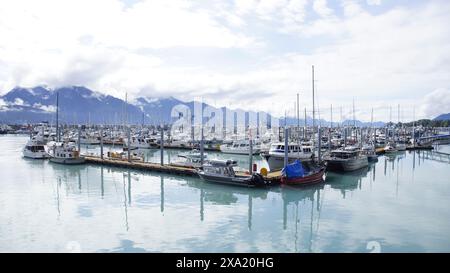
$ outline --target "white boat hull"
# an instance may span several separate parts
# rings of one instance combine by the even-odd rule
[[[222,153],[231,154],[248,155],[249,155],[250,151],[249,150],[245,150],[229,149],[224,148],[223,150],[221,147],[221,151]],[[252,152],[253,155],[256,155],[260,153],[261,152],[260,149],[253,149]]]
[[[36,159],[45,159],[49,158],[49,156],[45,151],[33,152],[32,152],[25,150],[23,152],[23,157],[27,158]]]
[[[271,171],[282,169],[284,166],[284,156],[274,155],[270,155],[270,154],[265,156],[267,162]],[[310,161],[312,158],[312,154],[301,154],[298,156],[289,156],[288,159],[288,164],[290,164],[294,162],[294,161],[298,159],[301,161]]]

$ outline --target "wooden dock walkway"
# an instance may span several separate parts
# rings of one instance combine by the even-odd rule
[[[162,165],[154,163],[135,161],[130,162],[126,160],[106,158],[102,159],[96,156],[85,156],[86,162],[87,163],[102,165],[106,165],[116,167],[127,168],[148,171],[162,172],[170,174],[184,175],[193,176],[197,175],[197,171],[195,169],[178,166]]]
[[[117,159],[107,158],[101,159],[99,156],[85,155],[86,163],[98,165],[104,165],[121,168],[135,169],[136,170],[157,172],[161,172],[169,174],[181,175],[192,176],[197,176],[197,170],[194,168],[180,166],[170,165],[161,165],[157,163],[144,162],[138,161],[129,161],[122,159]],[[269,172],[265,179],[273,183],[275,182],[279,182],[281,178],[281,171],[277,171],[273,172]],[[244,175],[243,173],[240,175]]]

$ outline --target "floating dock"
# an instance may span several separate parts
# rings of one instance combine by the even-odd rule
[[[127,168],[146,171],[162,172],[170,174],[185,175],[192,176],[197,175],[196,169],[178,166],[162,165],[155,163],[136,161],[132,161],[130,162],[126,160],[106,158],[102,159],[96,156],[85,156],[86,162],[87,163],[95,164],[100,165],[104,165],[116,167]]]
[[[190,176],[198,176],[196,168],[171,165],[163,165],[156,163],[145,162],[139,161],[130,161],[122,159],[102,158],[98,156],[85,155],[86,163],[98,165],[103,165],[121,168],[126,168],[144,171],[161,172],[169,174],[183,175]],[[281,179],[281,171],[269,172],[267,176],[264,179],[273,183],[278,183]],[[240,174],[244,176],[244,173]]]

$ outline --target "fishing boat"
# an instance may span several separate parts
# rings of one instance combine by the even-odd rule
[[[224,184],[231,185],[249,187],[259,187],[266,186],[267,184],[263,177],[259,174],[256,173],[252,175],[244,174],[237,174],[233,168],[237,166],[237,162],[233,160],[210,160],[205,164],[198,170],[198,174],[202,180],[212,183]]]
[[[262,155],[267,161],[271,171],[276,170],[281,170],[284,166],[285,144],[280,142],[278,143],[272,143],[268,153]],[[292,163],[296,160],[299,159],[304,162],[304,161],[308,161],[312,160],[313,156],[313,150],[312,146],[299,145],[296,143],[289,143],[288,146],[288,163]]]
[[[50,161],[55,163],[64,164],[70,165],[81,164],[85,163],[85,158],[82,156],[80,154],[76,147],[74,142],[67,142],[69,143],[61,142],[51,142],[47,145],[48,147],[48,153],[50,157]]]
[[[156,138],[147,137],[137,136],[132,136],[130,140],[130,145],[129,145],[131,149],[149,149],[158,148],[159,145],[158,144]],[[127,145],[127,141],[125,141],[124,145],[125,149]]]
[[[202,165],[202,156],[200,151],[196,149],[194,149],[186,153],[184,153],[178,154],[178,157],[183,159],[182,161],[178,161],[176,162],[170,163],[170,165],[175,166],[185,167],[192,168],[200,168]],[[203,161],[206,162],[208,156],[205,152],[203,155]]]
[[[406,151],[407,145],[406,141],[402,140],[400,140],[396,142],[395,146],[398,151]]]
[[[398,148],[397,150],[395,143],[389,142],[384,148],[384,152],[387,153],[394,153],[398,152]]]
[[[378,161],[378,157],[375,150],[374,145],[370,144],[367,144],[362,147],[361,153],[367,155],[369,163],[370,162],[376,162]]]
[[[87,145],[99,145],[100,143],[99,137],[92,135],[85,134],[80,137],[80,144]]]
[[[349,148],[343,149],[334,150],[328,155],[323,158],[327,163],[327,170],[343,171],[347,172],[348,171],[352,171],[360,169],[368,166],[368,157],[359,150],[354,148],[350,149]]]
[[[202,155],[203,157],[203,159],[206,160],[208,156],[208,154],[207,153],[203,153],[203,155],[202,154],[199,150],[195,149],[192,150],[186,153],[182,153],[178,154],[178,157],[184,158],[188,158],[194,160],[198,160],[199,162],[202,158]]]
[[[28,141],[22,151],[24,157],[28,158],[37,159],[44,159],[49,158],[49,156],[45,149],[45,145],[43,139],[39,137],[35,136],[28,140]]]
[[[305,167],[300,160],[296,160],[292,163],[287,165],[282,171],[281,183],[288,185],[309,185],[324,182],[325,178],[325,171],[326,167],[323,165],[309,166]]]
[[[239,140],[237,141],[233,141],[232,144],[226,144],[220,145],[220,150],[222,153],[233,154],[239,154],[248,155],[250,152],[250,145],[249,140]],[[258,140],[252,140],[252,154],[259,154],[261,150],[260,148],[261,142]]]
[[[108,151],[107,156],[110,159],[117,160],[128,161],[128,153],[123,151],[124,152],[120,152]],[[133,152],[135,153],[130,153],[130,160],[136,162],[144,162],[144,158],[145,158],[143,153],[139,153]]]

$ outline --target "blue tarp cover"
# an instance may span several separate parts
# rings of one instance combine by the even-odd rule
[[[296,161],[292,163],[287,165],[286,167],[282,169],[282,175],[289,178],[303,177],[305,173],[304,169],[300,160],[296,160]]]

